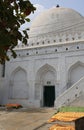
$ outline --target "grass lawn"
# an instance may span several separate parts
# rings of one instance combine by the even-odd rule
[[[84,107],[80,107],[68,106],[64,106],[66,107],[62,107],[58,109],[58,112],[84,112]]]

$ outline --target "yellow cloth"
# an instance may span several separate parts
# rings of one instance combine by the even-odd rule
[[[48,120],[48,122],[52,122],[57,120],[62,121],[73,121],[81,117],[84,117],[84,112],[60,112],[58,113],[51,117],[52,118]]]
[[[58,125],[60,124],[56,124],[52,126],[48,129],[51,130],[75,130],[74,126],[68,125],[69,126]]]

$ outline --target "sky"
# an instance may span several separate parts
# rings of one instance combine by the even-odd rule
[[[29,17],[31,21],[30,23],[24,23],[26,24],[22,26],[22,30],[24,27],[24,29],[28,27],[29,26],[30,27],[32,23],[33,19],[35,19],[36,16],[40,13],[46,10],[56,6],[58,3],[60,7],[71,8],[75,10],[81,14],[83,17],[84,15],[84,0],[30,0],[30,1],[37,9],[33,15],[32,13]]]
[[[65,7],[74,9],[80,13],[84,16],[84,0],[30,0],[32,4],[33,3],[35,6],[37,4],[43,6],[43,7],[48,9],[54,7],[52,6],[56,6],[58,3],[61,7]]]

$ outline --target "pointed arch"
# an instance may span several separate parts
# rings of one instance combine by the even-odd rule
[[[24,68],[23,68],[19,66],[18,67],[14,69],[14,70],[11,74],[12,78],[11,76],[11,79],[14,77],[15,73],[19,72],[20,70],[24,71],[26,75],[27,75],[27,74]]]
[[[41,68],[40,67],[36,74],[35,87],[35,98],[37,99],[41,99],[42,103],[43,101],[42,102],[43,98],[43,96],[42,98],[43,94],[43,86],[47,86],[45,85],[50,86],[55,86],[56,75],[56,71],[54,67],[48,64],[43,65]]]
[[[84,76],[84,63],[80,61],[78,61],[70,67],[68,71],[68,78],[69,86],[73,85],[75,83],[79,80]]]
[[[36,77],[36,82],[41,82],[43,80],[41,80],[43,75],[44,75],[50,72],[51,73],[55,76],[56,79],[56,71],[54,67],[48,64],[43,65],[37,72]]]
[[[10,89],[9,91],[10,93],[10,98],[21,99],[28,98],[28,86],[27,79],[27,75],[26,71],[22,68],[21,67],[17,67],[12,73],[11,75],[10,86],[9,90]]]

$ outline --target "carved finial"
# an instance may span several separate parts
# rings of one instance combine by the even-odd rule
[[[60,7],[57,3],[57,7],[56,5],[57,8]]]

